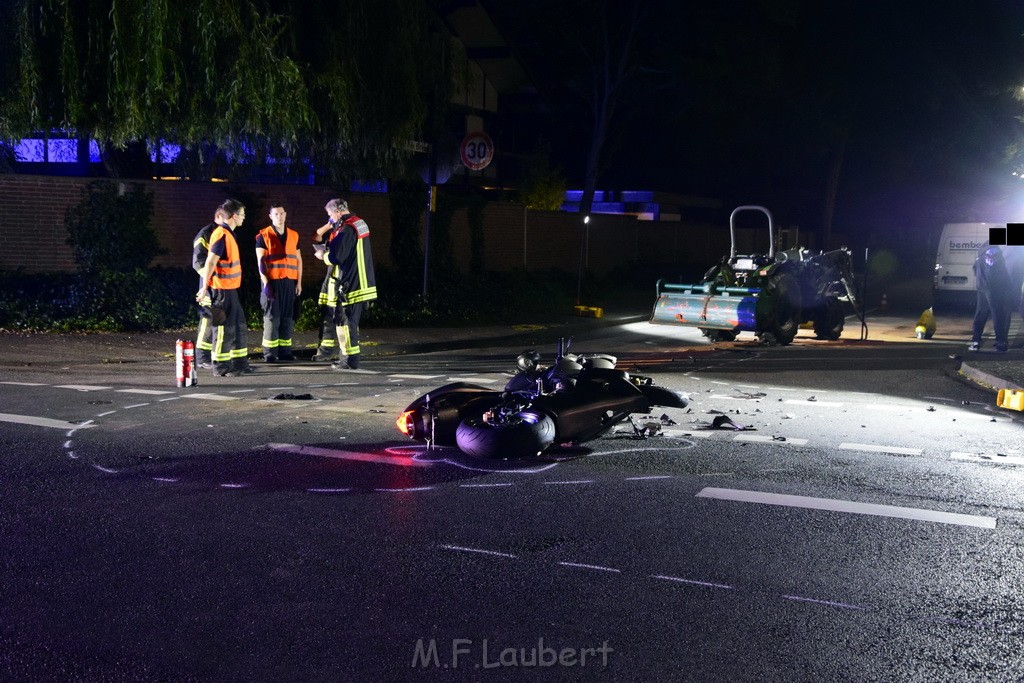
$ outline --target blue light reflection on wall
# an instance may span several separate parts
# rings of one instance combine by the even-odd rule
[[[41,139],[22,139],[14,146],[15,160],[19,162],[29,162],[40,163],[45,161],[45,141]]]
[[[78,143],[77,139],[52,139],[48,141],[47,150],[47,160],[56,163],[73,163],[78,161]]]
[[[89,145],[89,162],[97,163],[101,161],[101,155],[99,146],[98,142],[94,140],[90,140]]]
[[[379,180],[375,181],[353,181],[350,188],[352,192],[369,193],[388,193],[388,184],[386,180]]]
[[[152,162],[173,163],[178,159],[181,150],[180,145],[161,142],[158,151],[156,148],[152,149],[150,154]],[[158,157],[159,150],[159,159]]]

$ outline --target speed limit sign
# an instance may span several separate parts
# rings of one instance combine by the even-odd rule
[[[493,157],[494,147],[491,138],[483,131],[467,133],[460,146],[460,157],[463,164],[471,170],[480,170],[488,166]]]

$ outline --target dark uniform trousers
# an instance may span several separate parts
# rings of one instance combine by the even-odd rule
[[[264,313],[263,324],[263,353],[265,358],[278,358],[282,360],[293,360],[292,337],[294,325],[294,308],[296,297],[296,280],[284,278],[267,280],[271,297],[269,301],[262,298],[261,302]]]
[[[248,350],[246,336],[247,331],[244,311],[240,303],[237,289],[220,289],[212,288],[211,293],[212,307],[224,309],[225,319],[223,325],[216,327],[212,355],[215,373],[248,368]]]

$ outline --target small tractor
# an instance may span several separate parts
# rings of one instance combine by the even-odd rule
[[[845,320],[842,302],[849,302],[859,318],[863,319],[853,288],[852,260],[850,251],[845,248],[813,255],[806,249],[800,247],[776,253],[776,238],[771,213],[763,206],[739,206],[730,215],[730,254],[709,270],[699,284],[672,284],[659,280],[656,286],[657,298],[650,323],[696,327],[712,342],[733,341],[740,332],[751,331],[764,344],[789,344],[794,338],[801,324],[810,322],[818,339],[835,340],[841,336]],[[761,211],[768,219],[769,247],[766,254],[737,255],[735,216],[742,211]]]

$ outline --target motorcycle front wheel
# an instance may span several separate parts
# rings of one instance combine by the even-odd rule
[[[517,459],[539,455],[553,443],[555,438],[555,425],[550,417],[534,410],[526,410],[516,414],[512,420],[501,423],[489,423],[484,421],[482,417],[470,417],[462,421],[456,430],[456,443],[462,452],[474,457],[498,459]]]

